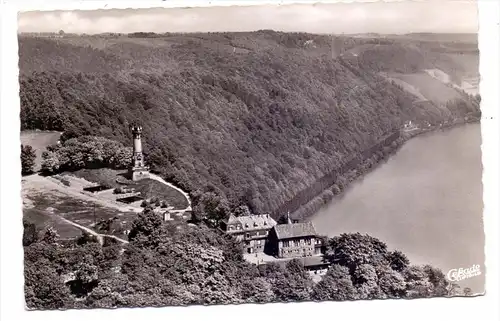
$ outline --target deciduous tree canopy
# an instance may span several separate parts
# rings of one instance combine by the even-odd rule
[[[425,297],[462,294],[456,285],[449,284],[441,270],[428,266],[411,266],[400,251],[396,256],[408,263],[396,266],[401,272],[392,268],[390,259],[397,252],[388,252],[384,243],[374,238],[357,234],[344,234],[329,241],[329,253],[342,258],[334,262],[320,282],[315,284],[299,260],[255,266],[243,259],[241,246],[232,238],[206,226],[174,225],[164,222],[150,210],[145,210],[134,222],[130,237],[130,243],[123,247],[116,244],[102,247],[97,243],[84,238],[71,243],[58,241],[51,229],[46,230],[44,239],[25,242],[25,259],[26,299],[28,307],[40,309],[91,307],[157,306],[195,304],[214,304],[317,300],[340,300]]]
[[[21,160],[22,174],[24,175],[33,173],[34,169],[36,156],[35,151],[30,145],[21,145]]]
[[[211,184],[232,204],[245,204],[254,212],[270,212],[329,172],[333,171],[389,134],[400,129],[405,120],[437,122],[479,109],[466,95],[460,95],[460,102],[444,106],[416,102],[417,98],[379,75],[379,71],[408,72],[436,66],[450,72],[459,68],[435,48],[407,46],[393,40],[341,38],[343,52],[360,45],[372,46],[358,60],[339,57],[332,59],[329,37],[309,34],[260,31],[253,33],[162,35],[143,33],[127,36],[99,36],[77,37],[66,35],[62,38],[51,39],[20,37],[20,71],[21,124],[23,129],[49,129],[65,131],[62,139],[88,135],[102,136],[126,144],[130,144],[129,124],[139,122],[143,126],[144,148],[149,164],[155,169],[187,191],[193,191]],[[50,152],[46,154],[45,170],[58,170],[61,164],[79,167],[87,162],[80,158],[68,160],[61,152]],[[92,161],[100,161],[100,155],[93,155]],[[305,45],[311,39],[314,46]]]
[[[95,168],[108,167],[118,169],[126,168],[130,165],[132,157],[132,148],[123,146],[122,144],[112,140],[100,137],[88,136],[80,136],[80,137],[67,139],[60,145],[49,146],[47,151],[44,151],[42,155],[42,171],[46,173],[55,173],[66,170],[76,170],[84,168]]]

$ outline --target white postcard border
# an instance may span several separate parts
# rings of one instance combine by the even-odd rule
[[[493,0],[479,0],[480,27],[479,44],[481,55],[480,62],[482,107],[483,117],[481,125],[482,136],[484,200],[484,220],[486,236],[486,295],[478,298],[444,298],[409,300],[305,303],[200,307],[182,307],[105,310],[73,310],[61,312],[29,312],[24,309],[22,235],[20,185],[19,142],[19,97],[17,43],[17,10],[28,11],[32,10],[122,8],[174,7],[199,6],[268,4],[272,1],[107,1],[67,1],[60,1],[25,1],[3,1],[0,10],[1,20],[1,95],[1,144],[1,171],[0,252],[1,256],[0,305],[1,320],[123,320],[201,320],[237,319],[242,320],[266,320],[274,318],[290,320],[338,319],[361,320],[498,320],[499,285],[498,276],[498,251],[499,177],[498,168],[500,163],[498,155],[499,139],[499,30],[500,2]],[[313,3],[318,1],[276,1],[271,4],[304,3]],[[337,1],[320,1],[325,2],[341,2]]]

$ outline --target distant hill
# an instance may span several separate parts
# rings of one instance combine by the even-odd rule
[[[272,211],[325,174],[335,169],[391,133],[397,131],[406,120],[437,122],[478,111],[478,103],[459,90],[448,96],[463,102],[442,107],[435,103],[418,104],[420,97],[380,74],[396,74],[407,81],[404,75],[422,73],[426,69],[440,69],[457,81],[475,67],[466,65],[471,59],[453,59],[451,55],[461,48],[472,56],[477,50],[477,43],[448,44],[427,40],[341,37],[268,31],[242,33],[101,35],[97,36],[50,38],[23,36],[19,37],[21,117],[22,129],[64,130],[63,138],[88,134],[103,136],[126,143],[130,142],[129,123],[140,122],[144,129],[144,147],[152,167],[187,190],[210,188],[224,195],[233,203],[247,203],[256,211]],[[411,85],[423,93],[418,80]],[[360,47],[356,56],[348,52]]]

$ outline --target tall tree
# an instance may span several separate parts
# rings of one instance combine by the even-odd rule
[[[193,198],[193,215],[199,220],[206,220],[209,224],[213,226],[217,226],[219,222],[228,216],[230,212],[230,208],[227,199],[218,195],[214,192],[211,191],[202,193]]]
[[[399,250],[395,250],[395,251],[390,252],[388,256],[390,263],[391,268],[395,270],[400,272],[402,271],[408,267],[410,262],[406,255],[400,251]]]
[[[45,259],[35,262],[38,264],[27,264],[24,271],[25,281],[25,299],[28,308],[35,309],[51,309],[70,308],[73,301],[69,290],[64,284],[62,278],[57,272],[49,261]]]
[[[28,246],[34,243],[38,240],[38,232],[35,224],[30,222],[25,219],[23,219],[23,225],[24,229],[23,234],[23,246]]]
[[[348,267],[353,273],[359,265],[370,264],[376,266],[383,266],[388,264],[388,256],[387,245],[383,242],[371,236],[358,233],[346,233],[330,239],[327,245],[327,251],[326,256],[332,263],[342,265]]]
[[[334,263],[329,269],[325,276],[322,279],[314,288],[312,294],[312,298],[315,300],[333,300],[337,301],[350,300],[354,300],[359,298],[358,292],[352,281],[348,268]]]
[[[35,150],[29,145],[21,145],[21,157],[22,175],[25,175],[32,174],[34,170],[36,155]]]
[[[148,239],[148,242],[153,242],[155,243],[160,241],[158,238],[160,233],[160,229],[162,225],[162,219],[160,215],[156,213],[148,206],[144,211],[139,214],[137,218],[133,221],[132,227],[128,235],[129,240],[133,240],[136,238],[144,238]]]
[[[246,205],[241,205],[237,207],[236,207],[233,211],[236,216],[250,216],[251,214],[249,207]]]

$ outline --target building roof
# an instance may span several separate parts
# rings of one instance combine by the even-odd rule
[[[232,214],[226,219],[222,221],[225,223],[228,224],[233,224],[240,223],[239,218]]]
[[[281,224],[274,226],[275,231],[278,239],[296,238],[297,237],[313,236],[317,235],[316,231],[312,223],[313,222],[303,222],[301,223]]]
[[[277,224],[275,220],[268,214],[241,216],[237,217],[231,214],[225,222],[228,225],[240,224],[242,226],[242,230],[233,230],[227,232],[239,232],[256,230],[269,229],[273,227]]]

